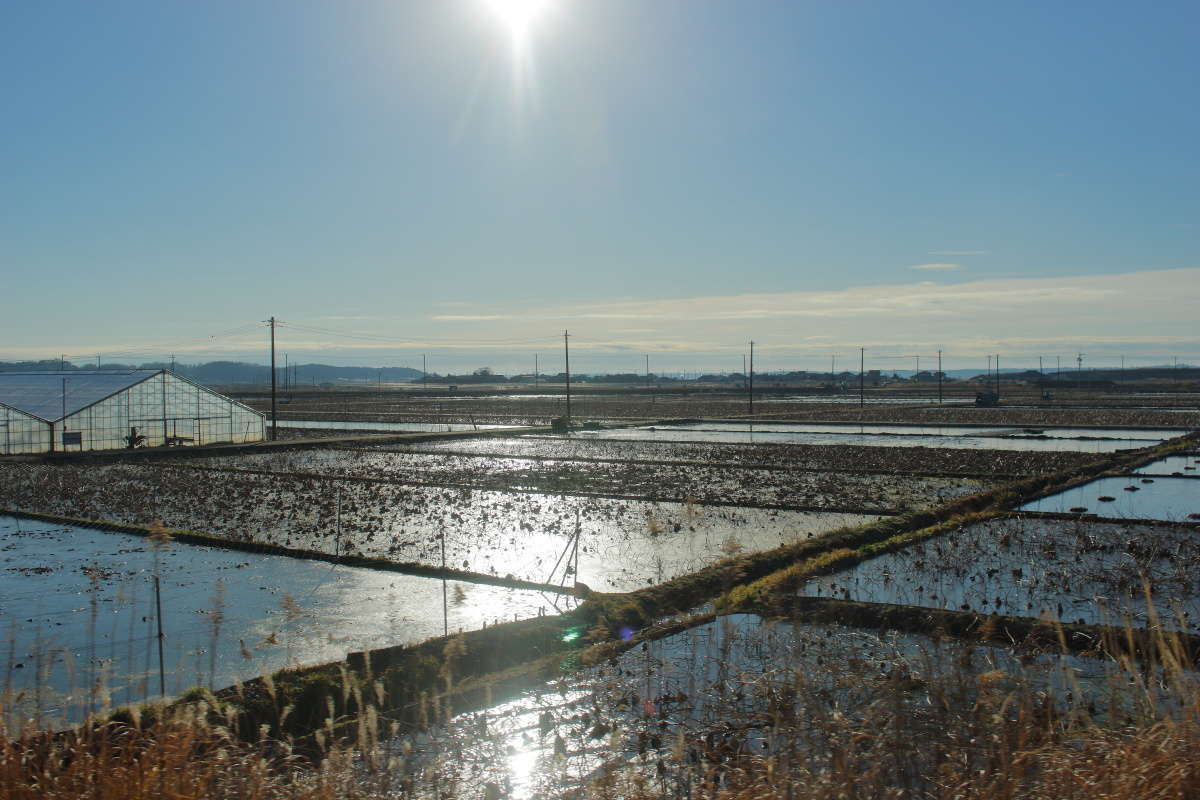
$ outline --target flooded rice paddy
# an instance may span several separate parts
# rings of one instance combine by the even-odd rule
[[[1035,429],[1031,432],[1016,428],[860,425],[856,424],[809,424],[797,425],[696,423],[698,424],[631,428],[575,433],[576,437],[617,440],[767,444],[867,445],[872,446],[994,449],[1045,452],[1072,451],[1094,453],[1105,453],[1148,446],[1188,432],[1183,428],[1158,431],[1123,429],[1084,429],[1059,436],[1051,435],[1051,429]]]
[[[1011,476],[1038,474],[1069,469],[1097,460],[1094,454],[1063,452],[1032,453],[1007,450],[977,450],[946,448],[895,448],[880,446],[837,446],[808,445],[639,441],[521,436],[401,445],[395,444],[371,446],[368,451],[381,451],[490,456],[501,458],[558,459],[567,461],[608,460],[622,463],[635,461],[664,463],[762,467],[776,469],[802,469],[899,474],[957,474]]]
[[[828,471],[768,470],[723,466],[663,464],[630,461],[612,462],[512,458],[367,450],[315,449],[205,459],[194,463],[223,468],[342,477],[526,491],[571,492],[658,500],[788,507],[816,510],[903,510],[939,505],[949,500],[983,491],[990,484],[971,478],[863,475]]]
[[[287,475],[202,470],[158,464],[116,464],[98,467],[3,465],[0,505],[85,518],[144,524],[161,521],[169,528],[194,530],[223,537],[340,554],[348,553],[440,566],[443,535],[448,566],[546,583],[577,527],[581,531],[578,578],[598,591],[627,590],[685,574],[736,552],[761,550],[876,519],[876,515],[713,506],[684,502],[658,502],[349,481]],[[563,580],[561,564],[555,579]]]
[[[78,720],[86,710],[154,699],[159,692],[154,576],[160,575],[166,690],[170,696],[196,685],[220,687],[290,665],[320,663],[343,658],[347,652],[420,641],[443,633],[441,580],[171,542],[158,545],[146,538],[0,516],[0,609],[6,624],[2,639],[8,711],[60,721]],[[449,631],[469,630],[500,621],[555,613],[550,599],[538,592],[447,581]]]
[[[1138,628],[1152,625],[1151,607],[1146,604],[1145,586],[1153,588],[1153,612],[1165,627],[1200,632],[1200,535],[1193,529],[1160,525],[1008,518],[988,521],[867,560],[847,570],[808,581],[800,590],[801,595],[1038,618],[1046,614],[1063,622],[1122,625],[1127,617]]]
[[[1019,510],[1064,513],[1087,513],[1105,517],[1128,519],[1145,519],[1175,522],[1200,521],[1200,481],[1188,478],[1166,477],[1106,477],[1026,504]]]
[[[605,665],[545,684],[479,711],[460,714],[430,731],[385,743],[400,783],[430,771],[444,796],[544,798],[608,786],[614,797],[638,789],[655,791],[655,796],[689,796],[701,782],[718,780],[723,766],[745,756],[789,757],[813,770],[827,769],[829,755],[853,732],[866,730],[883,744],[892,739],[908,760],[932,758],[933,742],[970,731],[973,712],[1015,715],[1022,704],[1048,698],[1057,708],[1094,707],[1112,698],[1111,686],[1123,678],[1112,664],[1071,656],[1028,654],[915,634],[879,633],[832,625],[804,625],[737,613],[637,647]],[[909,743],[920,740],[928,746],[913,751]]]
[[[1200,454],[1194,454],[1173,455],[1153,462],[1135,470],[1136,473],[1149,475],[1190,476],[1200,477]]]
[[[1186,433],[1186,429],[1161,430],[1116,428],[1030,428],[1011,426],[989,426],[906,424],[828,423],[813,422],[743,423],[702,422],[687,425],[646,427],[636,429],[678,430],[724,432],[743,432],[750,430],[756,433],[819,433],[824,434],[849,433],[859,435],[902,436],[938,436],[1004,438],[1049,438],[1141,440],[1159,442]]]

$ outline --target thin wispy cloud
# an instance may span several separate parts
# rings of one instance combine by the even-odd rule
[[[961,269],[962,265],[955,263],[925,263],[927,264],[914,265],[910,267],[911,269],[929,271],[948,271]]]
[[[484,362],[501,372],[524,370],[537,352],[548,365],[562,352],[562,330],[570,329],[572,357],[579,350],[581,371],[630,371],[630,353],[648,353],[662,365],[655,369],[740,369],[741,355],[751,338],[764,355],[766,368],[819,368],[832,355],[868,348],[867,357],[944,351],[948,358],[969,360],[1000,351],[1035,365],[1037,356],[1086,351],[1091,359],[1147,359],[1146,363],[1170,363],[1172,354],[1191,361],[1200,350],[1193,309],[1200,304],[1200,267],[1183,269],[1033,278],[986,278],[952,283],[919,281],[828,290],[617,300],[569,304],[494,304],[489,313],[416,315],[374,320],[370,324],[336,325],[338,335],[285,327],[280,330],[279,349],[332,364],[355,358],[387,365],[419,365],[422,352],[438,358],[439,370],[472,368]],[[223,340],[178,347],[178,354],[205,361],[225,349],[233,360],[243,357],[262,363],[268,351],[264,332],[258,329]],[[32,347],[0,354],[28,358],[82,350],[65,342],[63,348]],[[113,342],[94,350],[134,350],[133,342]]]
[[[570,327],[573,347],[601,358],[604,352],[639,351],[720,360],[741,352],[750,337],[766,352],[793,359],[862,346],[889,351],[920,348],[951,353],[1051,352],[1079,347],[1099,347],[1132,355],[1137,349],[1200,346],[1200,336],[1191,333],[1189,308],[1200,302],[1200,268],[1106,275],[976,280],[952,284],[919,281],[899,285],[851,287],[833,291],[787,292],[615,301],[501,311],[502,322],[471,329],[477,334],[494,330],[497,337],[530,336]],[[655,331],[642,333],[628,322],[641,319],[655,319]],[[1124,333],[1113,332],[1112,319],[1120,317]]]
[[[951,256],[966,256],[985,255],[989,253],[989,251],[979,250],[935,250],[933,251],[927,251],[930,255]]]

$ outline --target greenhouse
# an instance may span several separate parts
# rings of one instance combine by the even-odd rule
[[[89,371],[0,373],[0,454],[24,454],[68,451],[254,442],[264,440],[264,415],[246,406],[166,370],[124,370],[120,371]]]

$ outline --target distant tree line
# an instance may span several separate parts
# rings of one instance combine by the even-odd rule
[[[341,381],[366,382],[407,382],[422,376],[421,370],[406,367],[350,367],[319,364],[293,364],[285,376],[284,367],[279,364],[277,382],[283,383],[285,378],[299,386]],[[174,372],[186,378],[205,384],[247,384],[262,385],[270,382],[270,368],[264,365],[233,361],[214,361],[198,364],[175,363]],[[64,370],[69,372],[124,371],[135,369],[172,369],[171,362],[157,361],[137,363],[101,363],[99,367],[94,363],[77,364],[59,359],[46,359],[36,361],[0,362],[0,372],[39,372]]]

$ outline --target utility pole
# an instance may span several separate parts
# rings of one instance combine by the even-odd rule
[[[65,354],[60,354],[60,371],[65,371]]]
[[[831,381],[836,374],[836,354],[831,354],[831,371],[830,369]]]
[[[288,390],[289,382],[289,373],[288,354],[286,353],[283,355],[285,356],[284,381],[284,388],[285,394]]]
[[[566,422],[569,430],[571,422],[571,393],[569,357],[569,332],[564,329],[564,345],[565,363],[566,385]]]
[[[1085,354],[1081,353],[1077,353],[1077,379],[1078,387],[1082,390],[1082,364],[1083,358]]]
[[[942,365],[942,352],[940,349],[938,352],[938,402],[940,405],[943,401],[943,379],[944,375]]]
[[[752,416],[754,412],[753,407],[754,402],[753,387],[754,368],[753,363],[754,343],[751,339],[750,344],[749,379],[749,412]]]
[[[269,320],[270,330],[271,360],[271,440],[276,440],[277,436],[277,381],[276,368],[275,335],[276,320],[273,315]]]
[[[651,379],[649,363],[649,357],[647,353],[645,356],[646,373],[647,387],[648,391],[651,387]]]
[[[101,354],[97,353],[97,370],[100,370],[101,366]]]
[[[422,378],[423,388],[427,388],[427,382],[426,359],[426,354],[422,354]]]
[[[860,410],[865,407],[865,394],[864,390],[865,384],[865,347],[860,347]]]
[[[538,387],[539,379],[538,354],[535,352],[535,368],[534,372],[535,386],[535,391]]]
[[[1000,395],[1000,356],[997,352],[995,356],[996,369],[995,386],[995,391],[998,402]]]

